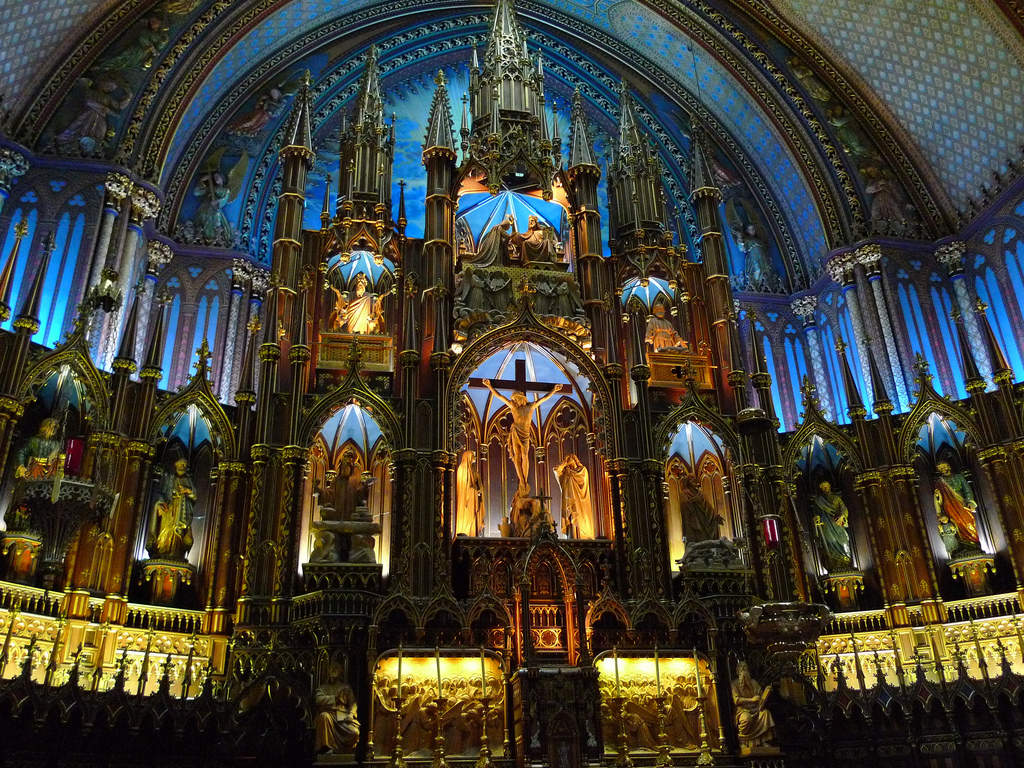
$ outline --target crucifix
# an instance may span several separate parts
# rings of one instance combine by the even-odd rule
[[[513,424],[509,434],[507,448],[515,469],[519,485],[515,494],[518,499],[526,498],[530,490],[528,482],[530,449],[532,443],[531,424],[534,414],[541,404],[560,392],[570,391],[567,385],[526,381],[526,361],[522,359],[515,359],[514,380],[496,380],[473,378],[469,380],[470,387],[484,387],[490,391],[493,396],[505,404],[512,414]],[[501,395],[495,387],[514,390],[510,398]],[[526,396],[529,391],[544,393],[531,402]]]

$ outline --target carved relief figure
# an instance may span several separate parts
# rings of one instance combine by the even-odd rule
[[[570,454],[553,470],[562,492],[562,523],[563,531],[569,538],[584,539],[594,538],[595,534],[594,510],[590,491],[589,472],[575,454]]]
[[[513,424],[509,434],[507,447],[515,469],[519,485],[516,493],[516,497],[525,497],[529,492],[530,487],[528,482],[530,451],[532,444],[531,426],[534,414],[543,403],[560,392],[568,391],[567,385],[558,385],[550,392],[530,402],[524,392],[514,392],[510,398],[506,398],[494,389],[489,379],[484,379],[483,383],[494,397],[506,405],[512,414]]]
[[[934,499],[936,512],[940,523],[940,535],[945,524],[947,533],[943,540],[951,556],[980,550],[976,513],[977,505],[970,483],[962,472],[953,473],[950,463],[941,460],[937,465],[938,474],[935,484]],[[948,524],[955,526],[955,537]],[[943,517],[947,519],[946,523],[941,522]],[[952,542],[956,545],[949,549]]]
[[[648,317],[646,325],[645,340],[649,351],[653,352],[672,351],[685,351],[687,346],[666,315],[666,310],[662,301],[656,301],[652,307],[652,312]]]
[[[456,471],[456,535],[481,536],[485,534],[485,512],[482,483],[476,469],[475,454],[472,450],[467,450],[462,453],[461,461]]]
[[[825,567],[830,572],[851,568],[852,551],[849,527],[849,511],[841,496],[832,490],[830,481],[822,481],[819,485],[819,491],[813,498],[813,523],[816,536],[820,544]]]
[[[328,679],[315,690],[316,719],[315,726],[316,752],[321,753],[345,754],[353,752],[359,738],[359,722],[357,718],[357,706],[355,694],[350,685],[342,679],[342,666],[333,662],[328,669]]]
[[[169,560],[183,560],[193,544],[193,536],[191,528],[195,503],[197,498],[195,486],[188,471],[188,460],[181,458],[174,463],[174,474],[165,475],[162,481],[158,498],[153,509],[153,516],[147,550],[151,558]]]
[[[732,684],[732,692],[736,708],[735,719],[742,754],[748,754],[770,746],[774,738],[774,721],[766,706],[767,699],[771,691],[771,687],[762,687],[751,675],[746,661],[740,661],[737,666],[737,677]]]
[[[335,327],[353,334],[374,334],[379,332],[383,321],[383,311],[379,297],[366,291],[368,281],[365,275],[360,273],[356,279],[354,291],[354,298],[347,299],[337,288],[333,288],[337,298],[335,321]]]

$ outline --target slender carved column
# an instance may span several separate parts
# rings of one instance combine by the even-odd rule
[[[881,267],[882,252],[880,246],[869,244],[856,251],[855,258],[864,266],[868,282],[872,292],[874,306],[884,343],[888,368],[886,379],[893,384],[896,396],[901,408],[909,407],[909,400],[904,373],[904,368],[900,360],[894,334],[890,308],[886,298],[883,273]]]
[[[840,285],[849,313],[854,336],[853,342],[858,352],[861,372],[861,381],[868,383],[871,379],[868,360],[870,349],[863,322],[860,300],[858,294],[852,254],[848,253],[843,253],[832,258],[826,266],[833,280]]]
[[[229,298],[228,319],[224,347],[220,356],[221,364],[220,374],[219,397],[224,402],[228,402],[234,391],[234,378],[233,373],[236,366],[236,340],[238,334],[244,296],[244,285],[248,278],[248,262],[243,259],[234,259],[231,271],[231,285]]]
[[[218,508],[215,518],[219,523],[216,554],[211,564],[213,571],[209,579],[209,587],[206,599],[206,624],[203,631],[214,633],[224,633],[227,629],[230,618],[233,590],[232,574],[238,557],[238,539],[239,521],[246,483],[247,467],[244,462],[221,462],[218,469]]]
[[[811,359],[811,368],[814,380],[818,401],[824,414],[829,418],[834,420],[837,415],[834,410],[831,389],[827,374],[824,358],[824,347],[815,318],[815,311],[818,300],[816,296],[805,296],[794,299],[791,303],[791,307],[794,313],[801,320],[806,343]]]
[[[140,360],[144,351],[148,333],[153,301],[156,291],[160,272],[170,261],[173,256],[170,246],[163,242],[154,240],[148,243],[147,250],[147,266],[141,289],[137,294],[139,301],[139,310],[138,327],[135,340],[135,359]]]
[[[103,213],[90,265],[87,289],[90,290],[99,285],[114,232],[114,226],[121,214],[123,202],[131,192],[132,185],[129,179],[121,173],[111,172],[105,180],[105,193]]]
[[[963,319],[970,343],[971,351],[982,376],[987,380],[991,378],[993,370],[984,339],[975,311],[976,298],[966,278],[964,266],[964,258],[966,243],[962,241],[954,241],[938,246],[935,251],[935,259],[946,268],[953,288],[960,314]]]

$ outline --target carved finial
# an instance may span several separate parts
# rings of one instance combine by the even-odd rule
[[[839,354],[843,354],[848,347],[847,343],[840,337],[837,341],[835,345],[835,349]]]

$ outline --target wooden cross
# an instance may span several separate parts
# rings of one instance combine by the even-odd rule
[[[531,391],[541,393],[550,392],[560,385],[553,383],[545,383],[528,381],[526,377],[526,360],[521,358],[515,360],[514,373],[514,379],[490,379],[491,385],[496,389],[512,390],[526,393]],[[479,388],[486,388],[481,377],[471,377],[468,382],[470,387]]]

